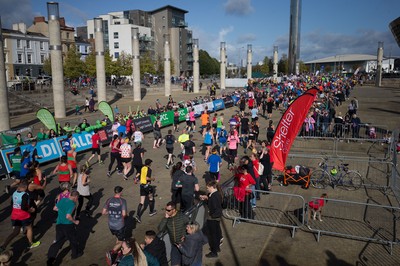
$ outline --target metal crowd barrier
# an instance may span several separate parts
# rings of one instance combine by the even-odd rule
[[[397,229],[397,222],[400,217],[400,207],[385,206],[371,203],[365,203],[349,201],[333,199],[327,199],[322,211],[322,221],[310,219],[306,219],[306,223],[311,231],[317,234],[317,241],[319,241],[322,234],[331,235],[353,239],[368,241],[373,241],[379,243],[385,244],[390,246],[390,254],[392,254],[393,244],[398,244],[400,235]],[[318,197],[314,197],[312,200],[318,199]]]
[[[327,138],[350,139],[359,139],[373,141],[383,141],[387,140],[389,132],[387,126],[381,125],[363,124],[353,127],[351,123],[337,124],[339,123],[322,123],[316,122],[314,125],[314,129],[307,129],[305,125],[303,125],[298,135],[305,138]]]
[[[304,223],[304,210],[305,202],[303,197],[299,195],[275,192],[268,192],[260,190],[256,190],[260,195],[260,200],[256,201],[257,205],[255,209],[250,210],[248,204],[239,202],[235,197],[233,192],[233,188],[226,188],[225,195],[228,201],[228,205],[224,212],[224,217],[233,220],[233,227],[242,221],[246,221],[261,224],[286,228],[292,229],[292,237],[294,237],[296,229],[300,228]]]

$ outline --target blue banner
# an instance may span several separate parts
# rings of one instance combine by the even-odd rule
[[[57,160],[64,154],[62,150],[62,142],[66,139],[67,135],[55,138],[41,141],[37,143],[36,148],[38,156],[43,157],[40,159],[38,159],[39,163],[50,162],[48,161]],[[74,133],[73,136],[73,142],[76,146],[76,151],[79,152],[91,149],[92,145],[91,141],[91,137],[94,133],[92,131],[88,132]],[[4,166],[9,174],[12,172],[11,155],[13,155],[15,147],[1,150],[1,154],[3,158]],[[22,152],[30,148],[31,144],[29,144],[20,146]]]
[[[240,99],[241,98],[234,95],[231,96],[231,97],[235,105],[236,105],[236,104]]]
[[[218,99],[213,101],[214,109],[215,111],[220,110],[225,108],[224,103],[225,102],[221,99]]]

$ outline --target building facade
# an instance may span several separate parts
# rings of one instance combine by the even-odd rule
[[[141,57],[147,52],[153,60],[163,62],[164,58],[164,50],[165,38],[168,37],[170,44],[170,54],[173,66],[172,76],[188,76],[192,75],[193,67],[192,40],[192,32],[187,29],[187,24],[185,21],[185,15],[188,11],[168,5],[151,11],[135,10],[129,10],[117,12],[112,12],[105,15],[97,16],[103,19],[104,41],[105,47],[116,60],[121,53],[132,54],[132,35],[131,30],[136,26],[139,30],[139,44]],[[89,40],[94,38],[94,20],[87,20],[87,37]],[[84,28],[79,32],[85,32]]]
[[[4,46],[6,71],[6,78],[8,83],[21,77],[26,77],[30,78],[39,76],[44,74],[43,67],[44,60],[49,56],[49,39],[41,33],[36,33],[27,31],[27,26],[23,23],[19,23],[17,24],[13,24],[13,29],[3,29]]]
[[[132,28],[138,28],[140,37],[140,47],[145,47],[144,43],[144,39],[150,39],[151,34],[151,30],[150,28],[132,24],[130,20],[124,17],[124,12],[123,11],[119,12],[114,12],[104,15],[97,16],[103,19],[104,43],[104,49],[109,51],[114,60],[118,59],[121,53],[132,54]],[[89,40],[94,40],[94,20],[87,20],[87,31]],[[141,48],[141,55],[146,51]]]
[[[75,31],[73,27],[70,27],[66,25],[65,20],[64,18],[60,18],[59,20],[61,36],[61,40],[62,50],[63,56],[65,56],[72,45],[75,45],[75,37],[74,35]],[[34,20],[33,25],[30,26],[27,30],[30,32],[40,33],[49,38],[49,32],[48,21],[45,20],[45,17],[41,16],[42,17],[35,17]]]

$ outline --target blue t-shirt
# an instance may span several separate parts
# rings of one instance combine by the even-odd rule
[[[29,157],[28,157],[24,159],[23,160],[21,164],[20,177],[26,177],[26,176],[29,171],[29,167],[31,163],[31,161]],[[24,167],[26,166],[27,168]]]
[[[72,222],[66,218],[67,214],[70,214],[72,217],[72,213],[75,207],[75,202],[68,198],[62,198],[56,205],[58,209],[58,214],[56,224],[65,224],[63,225],[73,224],[73,222]]]
[[[124,138],[126,135],[126,126],[125,125],[121,125],[117,128],[118,134],[119,136],[121,132],[122,133]]]
[[[212,134],[210,132],[206,132],[204,138],[204,144],[212,144]]]
[[[216,154],[212,154],[212,155],[208,157],[207,162],[209,165],[209,171],[213,173],[215,173],[219,172],[219,165],[222,161],[220,156]]]

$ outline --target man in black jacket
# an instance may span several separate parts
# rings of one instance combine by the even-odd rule
[[[145,232],[145,244],[142,244],[141,246],[143,250],[149,253],[155,257],[156,257],[161,266],[167,266],[168,264],[166,253],[166,247],[164,241],[156,236],[156,232],[152,230],[149,230]]]
[[[208,216],[206,224],[206,229],[211,252],[205,255],[206,257],[211,258],[217,258],[220,251],[220,246],[222,243],[223,238],[222,237],[222,233],[220,225],[220,221],[222,216],[222,195],[218,188],[218,183],[214,180],[207,183],[207,189],[208,195],[201,195],[199,199],[207,201],[208,211]]]

